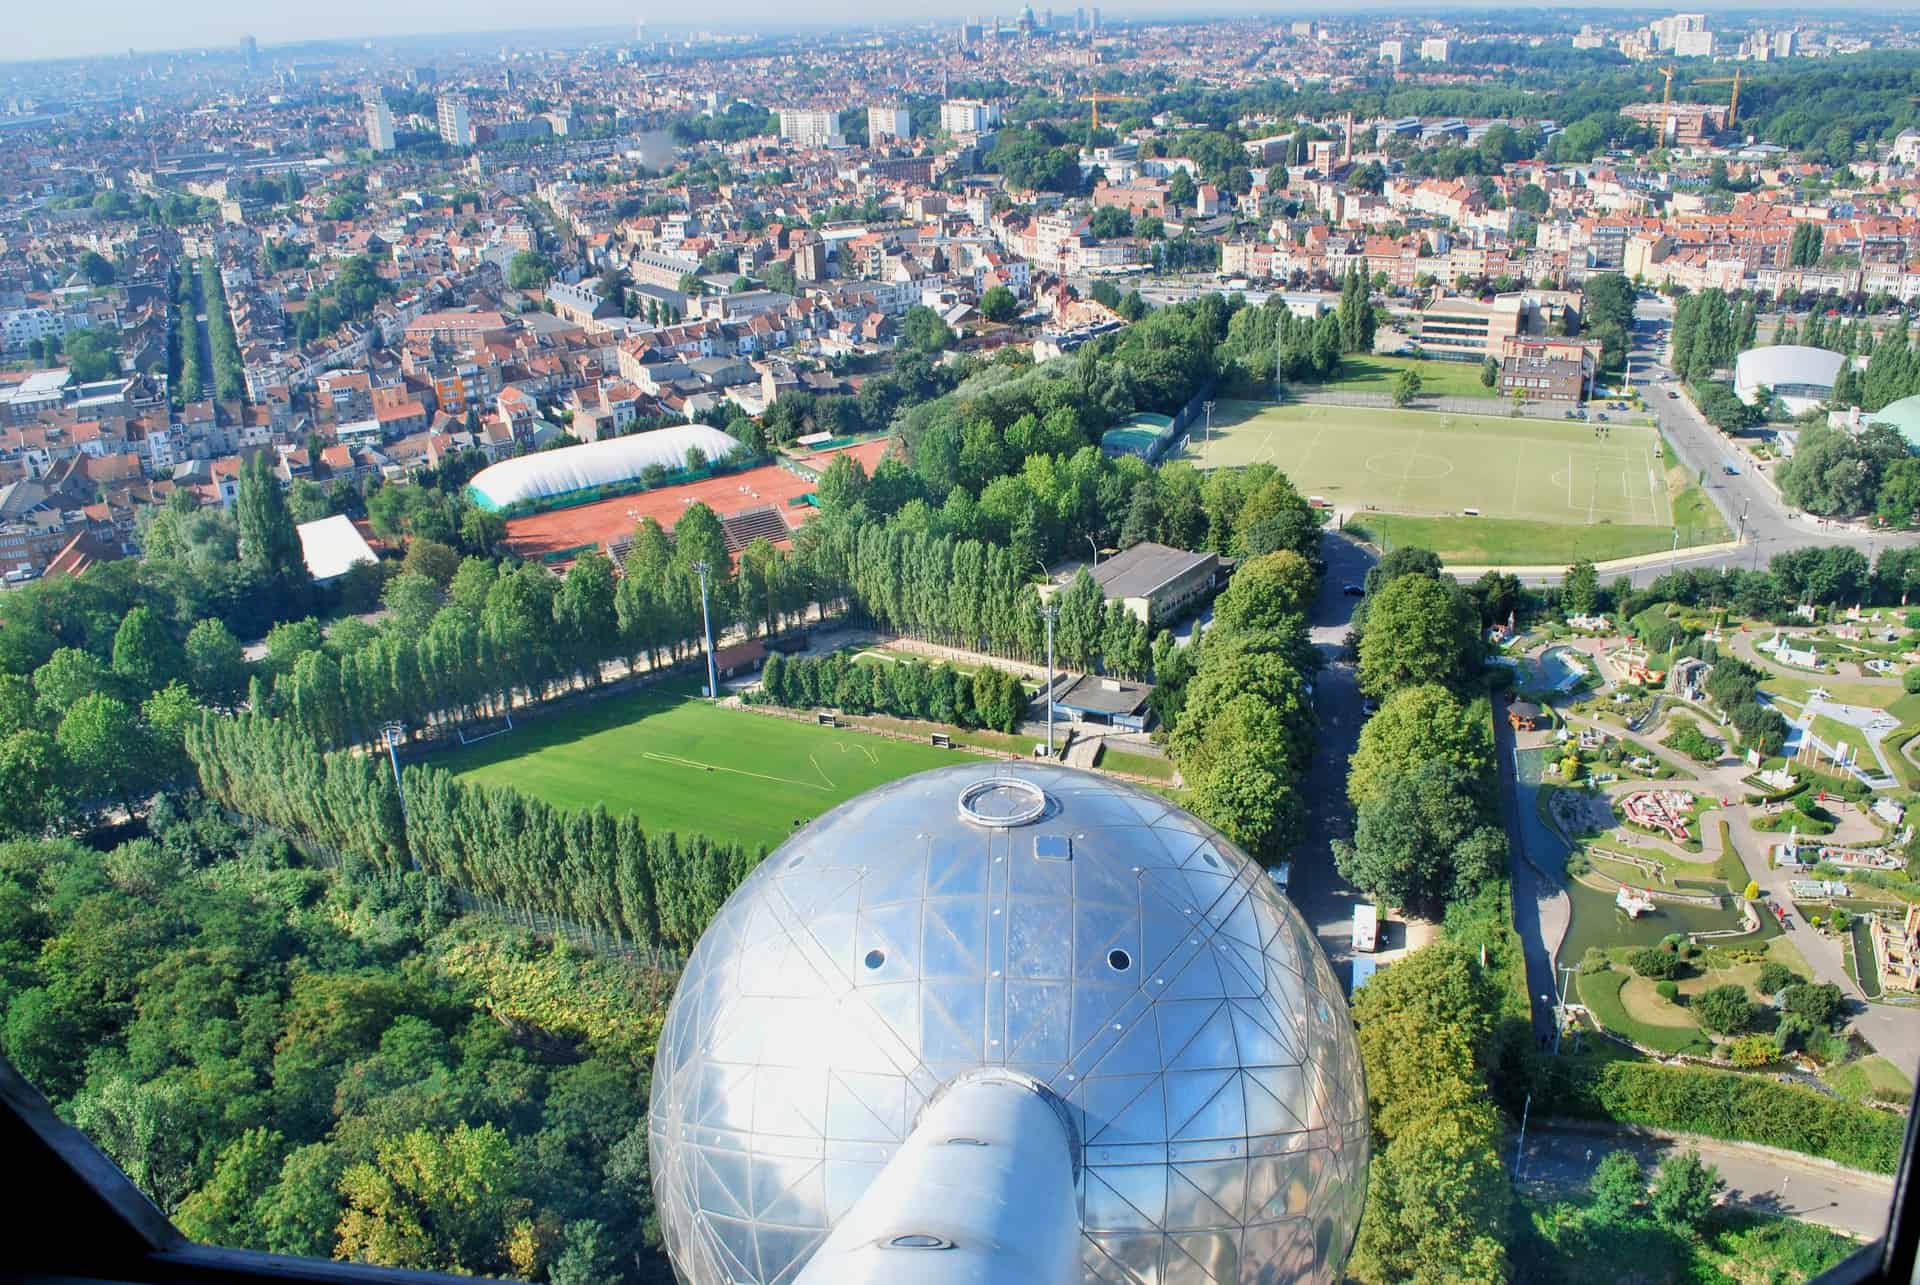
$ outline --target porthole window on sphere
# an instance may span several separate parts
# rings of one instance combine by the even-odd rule
[[[880,968],[885,962],[885,953],[877,948],[868,952],[864,958],[865,965],[870,971]]]
[[[1125,950],[1119,949],[1110,950],[1107,960],[1111,968],[1116,971],[1125,971],[1130,967],[1131,963],[1130,955]]]

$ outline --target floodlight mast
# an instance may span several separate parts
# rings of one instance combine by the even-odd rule
[[[1082,1279],[1079,1218],[1075,1188],[1075,1140],[1065,1106],[1043,1085],[1015,1072],[989,1068],[955,1082],[929,1106],[897,1152],[810,1259],[795,1285],[1072,1285]]]
[[[708,697],[718,702],[717,678],[708,599],[708,564],[704,561],[696,561],[693,565],[699,576],[702,600],[703,626],[708,676]]]

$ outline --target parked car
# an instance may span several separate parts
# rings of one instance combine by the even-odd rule
[[[1671,400],[1678,400],[1679,396],[1678,392],[1673,390],[1667,390],[1667,397]]]

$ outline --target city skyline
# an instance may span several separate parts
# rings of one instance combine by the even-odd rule
[[[103,0],[79,20],[69,10],[28,10],[15,17],[22,38],[16,53],[0,54],[0,61],[13,63],[119,55],[131,50],[144,55],[194,54],[235,46],[249,36],[261,43],[263,61],[270,61],[275,46],[439,38],[445,40],[541,33],[631,30],[637,20],[657,28],[659,39],[675,40],[682,31],[833,31],[874,21],[875,10],[854,0],[820,0],[797,22],[790,7],[767,0],[751,0],[697,26],[682,22],[680,12],[660,6],[634,6],[618,0],[589,0],[570,7],[561,26],[528,27],[524,8],[501,8],[497,25],[474,6],[443,0],[398,9],[364,0],[349,0],[321,11],[264,9],[235,0],[208,0],[163,11],[127,0]],[[1103,5],[1109,20],[1205,21],[1212,17],[1320,18],[1324,13],[1301,6],[1260,4],[1255,0],[1215,0],[1202,10],[1185,11],[1159,3]],[[880,26],[896,26],[998,13],[1017,14],[1020,4],[955,5],[954,0],[908,0],[885,7]],[[1602,0],[1569,0],[1565,3],[1474,4],[1419,10],[1418,16],[1438,19],[1445,13],[1582,10],[1626,14],[1637,11]],[[1706,12],[1777,12],[1794,8],[1789,0],[1756,0],[1750,3],[1699,3],[1691,7]],[[1407,13],[1406,8],[1374,0],[1360,0],[1342,12]],[[1858,13],[1898,12],[1894,6],[1862,6]]]

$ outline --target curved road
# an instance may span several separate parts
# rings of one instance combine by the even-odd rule
[[[1673,569],[1762,568],[1776,553],[1806,545],[1838,543],[1856,548],[1871,559],[1877,549],[1920,545],[1920,534],[1872,531],[1797,514],[1750,455],[1707,422],[1665,363],[1660,327],[1672,320],[1674,306],[1666,300],[1641,298],[1636,305],[1631,361],[1633,378],[1682,465],[1705,479],[1703,489],[1743,546],[1651,560],[1627,572],[1633,584],[1643,587]],[[1558,584],[1559,573],[1523,574],[1523,582],[1534,587]],[[1723,466],[1730,459],[1740,472],[1728,475]]]
[[[1867,1241],[1886,1232],[1893,1180],[1859,1171],[1800,1161],[1768,1150],[1701,1139],[1675,1139],[1551,1125],[1528,1132],[1516,1175],[1521,1181],[1559,1190],[1586,1189],[1600,1160],[1611,1151],[1629,1150],[1649,1172],[1669,1155],[1691,1150],[1717,1169],[1726,1183],[1724,1197],[1727,1203],[1761,1212],[1823,1224]]]

